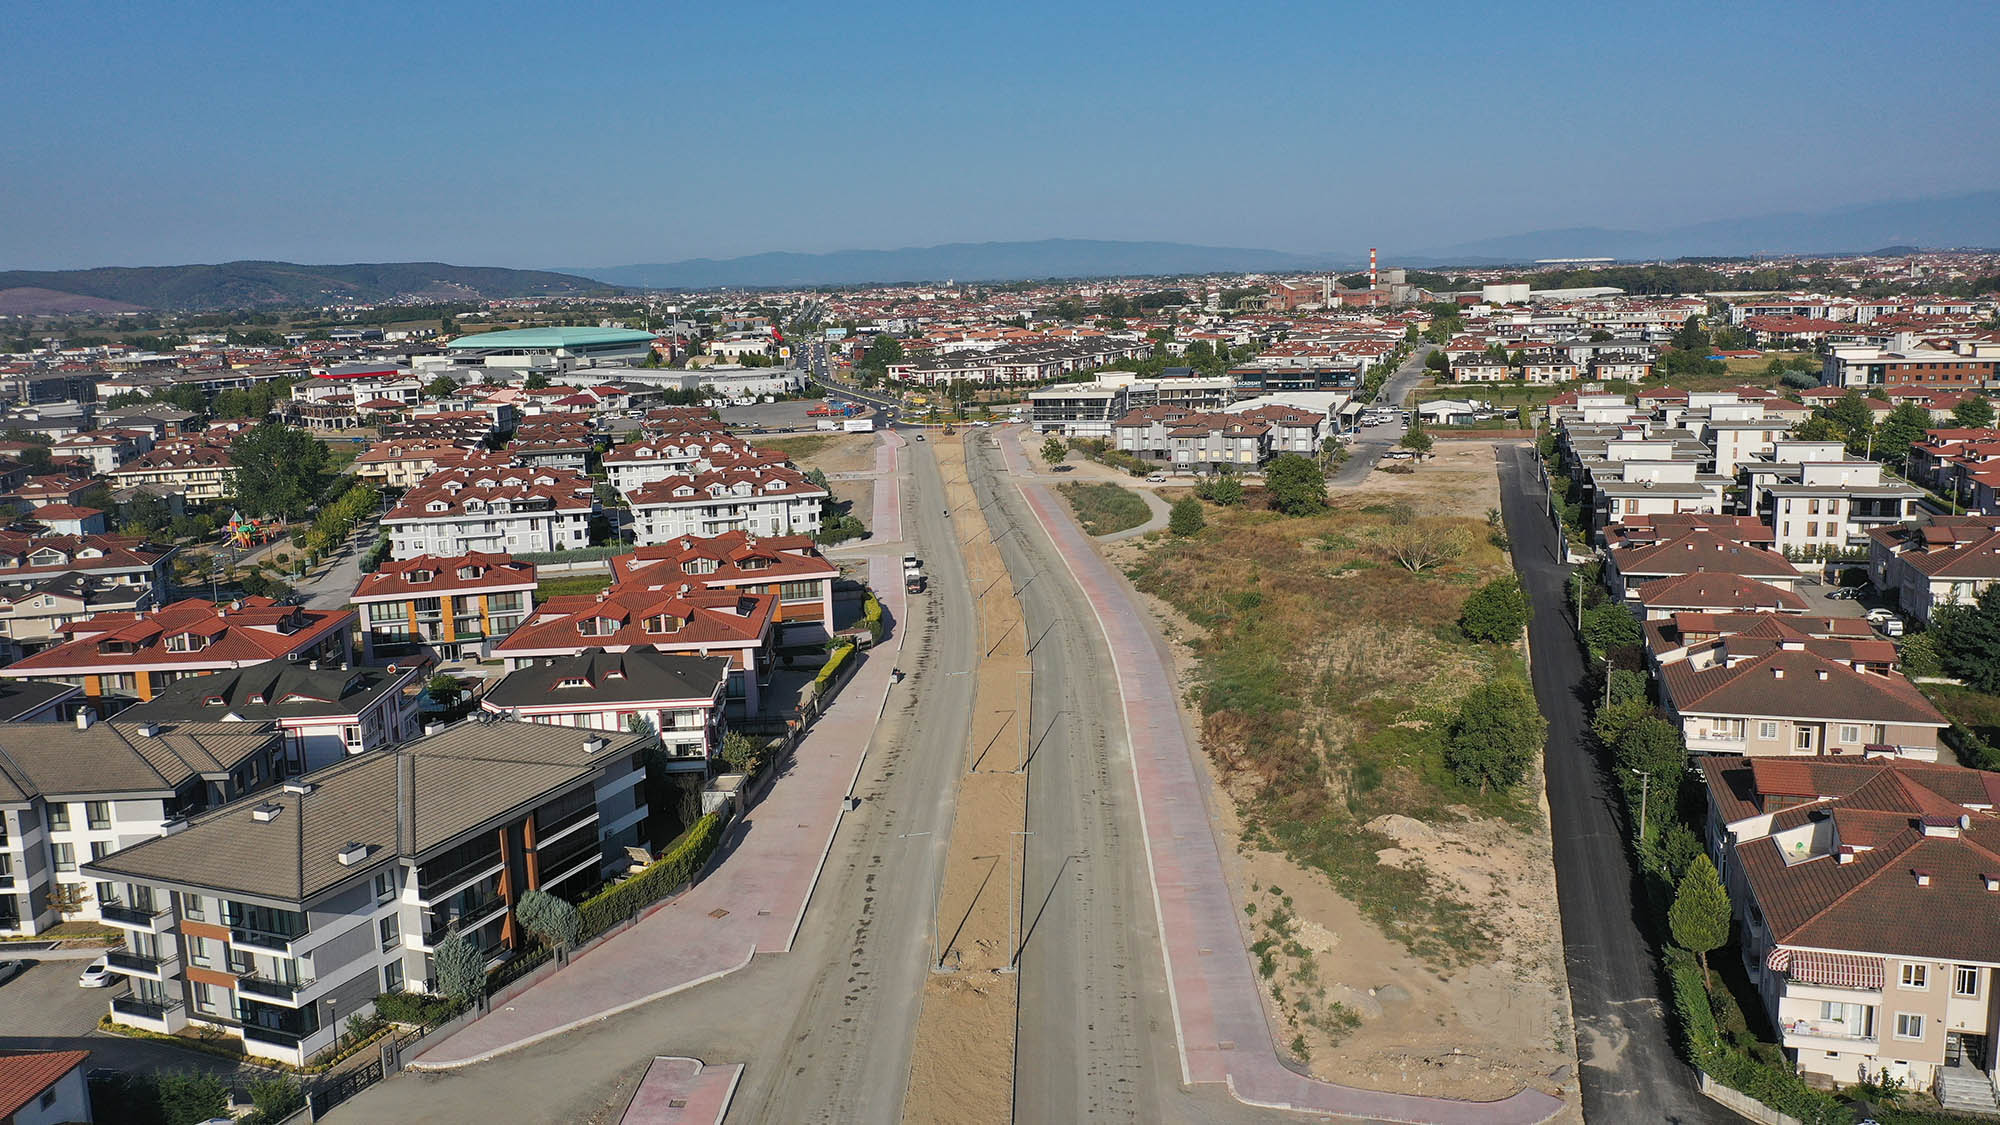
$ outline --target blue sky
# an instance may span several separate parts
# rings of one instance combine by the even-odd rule
[[[2000,5],[1910,3],[1809,14],[1804,6],[1720,5],[1007,3],[962,5],[708,4],[31,4],[15,0],[0,87],[9,157],[0,188],[0,269],[275,258],[316,262],[439,259],[469,264],[593,266],[711,256],[1049,237],[1155,239],[1315,252],[1377,245],[1415,249],[1558,226],[1641,227],[2000,187]]]

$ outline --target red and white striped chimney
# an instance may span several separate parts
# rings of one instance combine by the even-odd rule
[[[1377,249],[1371,247],[1369,262],[1369,287],[1371,291],[1378,289],[1377,276]]]

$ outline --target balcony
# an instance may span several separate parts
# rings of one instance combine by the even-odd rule
[[[313,1033],[297,1033],[280,1029],[269,1028],[250,1023],[243,1023],[240,1028],[242,1036],[246,1041],[262,1043],[294,1050],[300,1049],[303,1043]]]
[[[1859,1045],[1875,1045],[1878,1041],[1877,1035],[1860,1033],[1839,1020],[1797,1019],[1781,1025],[1782,1045],[1788,1048],[1801,1048],[1835,1050],[1852,1049]]]
[[[142,1000],[128,995],[115,998],[111,1001],[111,1009],[116,1015],[165,1023],[170,1014],[182,1008],[184,1004],[179,1000],[155,1001]]]
[[[475,860],[464,864],[449,872],[435,875],[430,872],[420,870],[418,900],[428,903],[440,898],[444,892],[498,871],[502,863],[502,858],[497,848]]]
[[[160,976],[164,960],[158,957],[142,955],[123,949],[116,949],[106,952],[105,958],[109,967],[125,972],[133,972],[153,976]]]
[[[158,921],[168,913],[165,907],[154,909],[114,901],[100,905],[100,914],[103,920],[115,924],[150,930],[158,928]]]
[[[473,904],[469,908],[433,911],[425,930],[424,941],[425,946],[434,946],[452,932],[467,932],[475,930],[506,909],[506,901],[496,892],[490,897]]]
[[[242,927],[231,927],[231,945],[247,946],[277,953],[291,953],[291,943],[304,936],[304,932],[290,935]]]
[[[299,995],[317,983],[311,980],[290,982],[244,974],[237,977],[236,989],[239,994],[274,999],[287,1004],[297,1004]]]

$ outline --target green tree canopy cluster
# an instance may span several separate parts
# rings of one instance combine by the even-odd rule
[[[1273,460],[1266,469],[1266,492],[1273,508],[1289,516],[1302,516],[1316,514],[1327,508],[1327,496],[1324,474],[1316,460],[1298,454],[1286,453]]]
[[[325,445],[302,430],[268,419],[238,434],[230,446],[230,489],[238,507],[253,516],[297,519],[309,513],[323,493],[330,455]]]
[[[1547,724],[1527,686],[1519,678],[1505,677],[1483,683],[1466,695],[1448,729],[1444,752],[1445,764],[1461,783],[1485,793],[1491,788],[1506,789],[1521,783],[1546,737]]]
[[[1512,644],[1519,639],[1529,618],[1529,603],[1517,577],[1509,575],[1487,582],[1471,594],[1462,605],[1459,623],[1465,634],[1473,640],[1489,643]]]

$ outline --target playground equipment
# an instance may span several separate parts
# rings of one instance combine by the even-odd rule
[[[257,520],[233,511],[223,531],[231,544],[239,548],[245,548],[269,542],[279,534],[279,523],[274,520]]]

